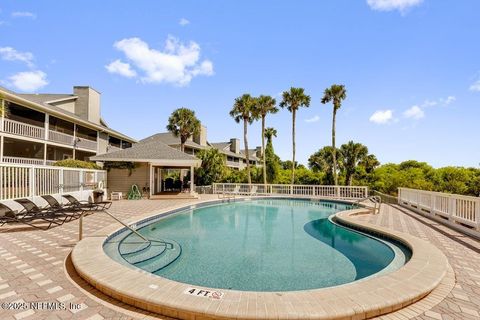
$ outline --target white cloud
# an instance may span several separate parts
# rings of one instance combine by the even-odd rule
[[[393,111],[388,109],[389,110],[379,110],[373,113],[369,119],[370,121],[375,123],[378,124],[385,124],[390,123],[393,119]]]
[[[131,68],[130,64],[122,62],[119,58],[104,67],[111,73],[115,73],[129,78],[135,77],[137,75],[136,71]]]
[[[179,23],[181,26],[185,26],[191,23],[190,22],[189,20],[185,18],[181,18],[179,22]]]
[[[15,49],[11,47],[0,47],[0,55],[1,59],[9,61],[20,61],[25,63],[29,66],[32,67],[34,58],[33,54],[29,52],[20,52]]]
[[[403,13],[409,8],[416,6],[422,3],[424,1],[422,0],[367,0],[367,4],[374,10],[381,11],[390,11],[397,10]]]
[[[196,43],[192,41],[187,44],[182,43],[176,38],[168,35],[163,52],[149,47],[149,44],[138,38],[129,38],[118,41],[113,46],[124,53],[127,58],[137,70],[143,73],[141,80],[146,83],[169,83],[181,86],[188,85],[193,78],[200,75],[210,76],[214,74],[213,67],[213,63],[208,60],[200,61],[200,46]]]
[[[469,88],[470,91],[479,92],[480,92],[480,80],[478,80],[472,84]]]
[[[39,70],[35,71],[20,72],[9,77],[9,84],[22,91],[29,92],[33,92],[47,85],[48,84],[47,77],[46,73]]]
[[[307,119],[305,119],[305,122],[310,123],[318,122],[320,119],[321,118],[317,115],[314,116],[314,117]]]
[[[417,120],[423,118],[424,118],[425,114],[424,112],[419,106],[415,105],[410,108],[406,110],[403,114],[406,118],[411,118]]]
[[[452,103],[456,101],[456,97],[454,96],[449,96],[445,99],[440,99],[442,103],[446,106],[451,104]]]
[[[11,16],[17,18],[17,17],[22,18],[27,18],[36,19],[37,15],[35,13],[24,11],[23,12],[17,11],[12,13]]]

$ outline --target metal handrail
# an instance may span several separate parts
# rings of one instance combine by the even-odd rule
[[[379,213],[382,200],[380,196],[370,196],[368,197],[356,200],[354,203],[354,204],[358,204],[361,202],[369,200],[374,203],[374,207],[373,210],[374,214]],[[378,207],[377,209],[377,205],[378,203]]]
[[[149,239],[140,234],[140,233],[116,217],[105,209],[100,211],[105,213],[116,221],[121,224],[146,242],[156,242],[165,244],[166,247],[170,246],[169,250],[170,249],[173,249],[173,244],[165,241],[153,239]],[[80,216],[79,227],[79,240],[82,240],[83,236],[83,217],[85,213],[84,211]]]

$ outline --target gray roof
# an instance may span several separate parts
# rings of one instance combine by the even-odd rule
[[[175,137],[172,133],[168,132],[164,132],[162,133],[158,133],[143,139],[138,142],[141,143],[155,141],[160,142],[170,146],[175,145],[180,145],[180,139],[179,137]],[[186,146],[197,149],[204,149],[208,148],[190,140],[187,140],[185,144],[185,146]]]
[[[47,109],[54,111],[81,122],[86,122],[90,124],[95,126],[99,126],[104,128],[108,131],[126,140],[134,142],[135,140],[119,132],[108,127],[103,124],[97,124],[80,117],[77,115],[55,105],[49,104],[49,102],[60,101],[58,100],[76,99],[78,96],[71,94],[20,94],[12,91],[0,86],[0,90],[16,96],[42,106]]]
[[[222,151],[227,150],[231,150],[229,149],[230,147],[231,143],[229,142],[218,142],[216,143],[209,143],[212,147],[218,149]],[[226,149],[227,147],[228,149]]]
[[[76,99],[77,97],[76,95],[70,94],[15,94],[30,101],[41,104],[46,105],[48,105],[49,102],[63,100],[72,99]]]
[[[129,148],[121,150],[103,154],[90,157],[90,160],[95,161],[133,161],[138,160],[138,162],[153,162],[165,160],[187,161],[198,163],[200,160],[194,156],[186,154],[163,143],[158,141],[147,141],[149,142],[137,143]]]

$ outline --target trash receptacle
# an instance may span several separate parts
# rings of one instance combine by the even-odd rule
[[[103,200],[104,191],[102,190],[94,190],[92,193],[93,198],[93,202],[96,203],[102,202]]]

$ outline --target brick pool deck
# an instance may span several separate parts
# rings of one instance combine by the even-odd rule
[[[78,240],[78,221],[72,221],[61,226],[44,231],[28,228],[0,227],[0,302],[61,302],[66,304],[67,309],[52,311],[44,309],[36,310],[29,309],[11,310],[0,309],[0,319],[152,319],[159,319],[156,315],[125,305],[102,294],[78,277],[67,258],[71,250]],[[406,209],[382,205],[381,213],[377,215],[363,215],[356,219],[408,233],[430,242],[438,248],[446,255],[455,274],[456,285],[446,298],[429,310],[413,318],[418,319],[480,319],[480,242],[420,216]],[[146,200],[126,201],[115,201],[110,211],[123,220],[147,213],[153,213],[171,207],[195,203],[197,200]],[[111,218],[100,212],[84,218],[84,234],[90,234],[113,223]],[[392,315],[391,319],[408,319],[405,314]],[[211,199],[213,196],[204,196],[202,200]]]

